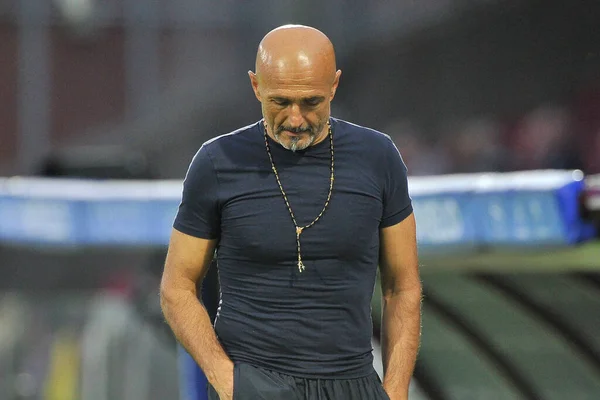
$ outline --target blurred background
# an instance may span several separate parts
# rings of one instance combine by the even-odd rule
[[[581,170],[587,175],[600,173],[600,7],[597,0],[533,0],[307,1],[101,0],[0,0],[0,176],[72,177],[90,179],[182,180],[192,156],[205,140],[259,120],[261,111],[248,82],[247,71],[253,69],[257,44],[267,31],[286,23],[303,23],[322,29],[334,43],[342,79],[333,107],[334,116],[390,133],[402,153],[411,176],[552,169]],[[158,285],[165,254],[165,244],[95,245],[24,242],[0,236],[0,399],[94,400],[185,399],[175,343],[159,312]],[[413,399],[600,399],[600,251],[596,242],[570,248],[548,248],[535,254],[507,251],[461,257],[426,258],[423,267],[425,290],[423,347],[415,375]],[[27,220],[46,233],[54,222],[44,220],[44,205]],[[12,211],[0,201],[0,235]],[[380,312],[378,300],[374,301],[375,333]]]

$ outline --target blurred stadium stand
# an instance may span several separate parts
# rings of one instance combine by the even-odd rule
[[[404,152],[413,175],[436,173],[533,168],[581,168],[588,172],[598,172],[600,88],[600,56],[595,49],[600,37],[595,23],[600,15],[600,7],[595,0],[577,0],[572,2],[528,0],[511,1],[457,0],[391,3],[380,1],[347,5],[338,0],[326,3],[281,1],[276,7],[261,1],[252,3],[192,1],[188,0],[139,2],[124,0],[101,2],[90,0],[63,1],[5,0],[0,13],[0,57],[11,62],[0,64],[1,95],[0,124],[3,128],[0,150],[0,175],[36,173],[46,158],[57,150],[89,145],[120,146],[144,154],[161,178],[180,177],[194,152],[203,141],[257,119],[259,109],[247,81],[246,71],[252,68],[257,43],[265,31],[285,21],[311,23],[325,30],[335,42],[343,78],[334,107],[335,115],[390,132]],[[531,143],[539,143],[534,156]],[[567,140],[575,133],[578,140]]]

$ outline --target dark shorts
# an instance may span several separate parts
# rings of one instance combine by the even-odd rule
[[[234,383],[233,400],[362,400],[390,400],[384,390],[379,377],[376,372],[367,377],[354,379],[324,379],[302,378],[287,375],[242,363],[236,363],[234,367]],[[219,400],[218,395],[209,383],[208,394],[208,400]]]

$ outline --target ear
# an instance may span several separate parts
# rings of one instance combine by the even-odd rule
[[[337,70],[335,76],[334,83],[333,81],[331,92],[330,101],[334,99],[339,83],[340,77],[342,72],[341,70]]]
[[[262,102],[260,93],[259,88],[259,84],[257,75],[251,71],[248,71],[248,73],[253,91],[254,91],[255,95],[259,102]]]

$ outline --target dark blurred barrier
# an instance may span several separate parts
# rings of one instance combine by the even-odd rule
[[[40,168],[39,175],[47,177],[64,177],[98,179],[155,179],[156,175],[146,157],[143,153],[127,148],[116,146],[91,146],[89,147],[68,147],[54,153],[45,160]]]
[[[598,230],[598,234],[600,235],[600,175],[594,175],[586,178],[586,187],[583,196],[582,202],[584,218],[588,219],[594,222]]]

